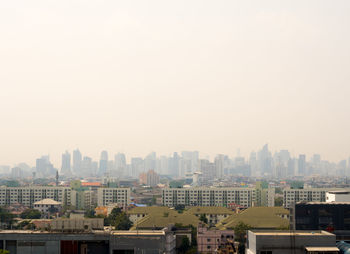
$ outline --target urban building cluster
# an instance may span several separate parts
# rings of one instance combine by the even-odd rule
[[[49,156],[43,156],[37,159],[34,167],[30,167],[25,163],[19,163],[15,167],[5,166],[0,166],[0,174],[9,175],[15,178],[25,177],[34,174],[34,177],[40,178],[55,175],[58,170],[60,174],[67,177],[74,176],[88,177],[97,176],[124,177],[139,177],[146,178],[145,173],[152,170],[159,175],[165,175],[171,177],[185,177],[189,175],[197,174],[196,179],[203,183],[210,183],[215,179],[222,179],[228,176],[236,175],[258,177],[288,178],[297,176],[326,175],[346,176],[350,171],[350,158],[336,163],[321,159],[320,154],[315,154],[311,157],[307,158],[305,154],[300,154],[295,157],[287,150],[282,150],[272,153],[266,144],[257,152],[252,152],[248,158],[242,157],[238,151],[236,158],[232,158],[227,155],[219,154],[211,161],[207,158],[200,158],[198,151],[184,151],[180,153],[175,152],[172,156],[158,156],[154,151],[144,158],[140,157],[132,157],[128,162],[125,154],[118,153],[111,159],[107,151],[102,151],[98,161],[88,156],[84,156],[79,149],[74,150],[71,155],[67,150],[62,156],[61,168],[55,168],[51,162]]]

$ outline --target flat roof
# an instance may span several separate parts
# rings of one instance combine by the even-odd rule
[[[276,235],[283,236],[288,236],[292,235],[297,236],[314,236],[329,235],[333,235],[333,234],[326,231],[284,231],[264,230],[258,231],[260,230],[248,230],[250,231],[256,235],[271,235],[278,236]]]
[[[305,247],[305,250],[308,251],[329,251],[331,252],[338,251],[340,250],[336,247]]]
[[[149,230],[134,230],[132,231],[112,231],[113,236],[114,235],[125,236],[131,236],[144,235],[144,236],[151,235],[149,236],[156,235],[165,235],[165,231],[161,231],[157,230],[153,231]]]
[[[350,205],[350,202],[298,202],[295,204],[302,205]]]

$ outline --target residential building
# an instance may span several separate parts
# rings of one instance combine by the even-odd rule
[[[19,203],[32,208],[34,207],[34,203],[41,200],[49,198],[61,203],[63,205],[71,205],[71,188],[67,187],[59,187],[37,186],[32,186],[28,187],[0,187],[0,206],[5,206],[14,204]]]
[[[230,203],[233,203],[241,205],[245,207],[251,207],[255,198],[255,188],[215,188],[197,187],[192,188],[164,188],[162,191],[162,203],[164,206],[173,207],[178,205],[193,206],[219,206],[228,207]]]
[[[339,253],[339,249],[336,246],[336,239],[335,235],[325,231],[276,231],[254,230],[249,230],[248,233],[246,254],[288,254],[292,253],[297,254],[334,254]]]
[[[203,215],[205,216],[208,222],[207,224],[210,225],[214,225],[218,223],[228,217],[234,213],[233,211],[225,207],[212,207],[208,206],[204,207],[200,207],[194,206],[196,207],[192,207],[185,212],[188,213],[193,214],[199,217]]]
[[[295,203],[303,201],[306,202],[325,202],[326,200],[326,193],[327,191],[331,191],[331,189],[323,188],[318,188],[298,189],[293,189],[287,188],[289,189],[284,189],[283,194],[283,203],[284,207],[289,208]]]
[[[159,177],[157,173],[153,170],[149,170],[146,174],[147,178],[147,185],[151,187],[153,187],[157,186],[158,183],[159,185]]]
[[[198,226],[197,233],[197,249],[199,253],[216,253],[217,249],[221,246],[226,244],[225,243],[229,240],[234,241],[234,231],[232,230],[223,230],[211,229],[211,230],[201,224]]]
[[[223,230],[226,229],[234,229],[239,223],[243,223],[249,225],[253,229],[280,229],[285,228],[286,230],[289,226],[289,211],[281,207],[250,207],[239,213],[231,215],[223,220],[216,224],[216,228]]]
[[[100,206],[106,206],[112,203],[118,204],[118,206],[123,207],[130,205],[130,189],[128,188],[101,188],[97,189],[97,205]]]
[[[60,211],[62,207],[62,204],[52,199],[44,199],[34,203],[34,209],[38,210],[42,213],[44,214],[51,213],[56,213]]]

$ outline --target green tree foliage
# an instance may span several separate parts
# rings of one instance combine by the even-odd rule
[[[116,230],[128,230],[132,227],[133,223],[131,222],[126,214],[127,213],[121,212],[116,218],[114,225]]]
[[[132,226],[133,225],[131,221],[129,219],[125,212],[121,212],[123,211],[119,208],[114,208],[111,212],[111,214],[106,218],[105,223],[105,224],[114,226],[116,230],[129,230]]]
[[[274,201],[275,206],[283,206],[283,197],[276,197]]]
[[[35,209],[26,209],[25,211],[21,213],[20,217],[23,219],[39,219],[41,218],[41,214],[40,211],[39,211]]]
[[[8,250],[0,249],[0,254],[9,254],[10,252]]]
[[[7,223],[5,224],[9,225],[13,224],[13,220],[15,216],[7,211],[5,208],[1,207],[0,208],[0,222],[3,223]]]
[[[199,220],[207,224],[208,222],[208,220],[205,214],[201,214],[199,218]]]
[[[85,217],[90,218],[95,218],[96,216],[95,215],[95,211],[92,209],[88,210],[85,212]]]
[[[236,240],[241,243],[245,243],[247,230],[249,230],[251,227],[247,224],[244,223],[240,221],[234,228],[235,237],[235,241]]]
[[[185,205],[183,205],[179,204],[181,205],[176,205],[175,208],[176,211],[178,211],[178,213],[182,213],[184,211],[185,207]]]
[[[178,247],[177,252],[178,253],[183,253],[183,254],[187,252],[190,248],[190,242],[188,238],[188,236],[187,238],[186,236],[182,238],[182,241],[180,246]]]

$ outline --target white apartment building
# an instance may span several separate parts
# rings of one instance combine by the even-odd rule
[[[285,189],[283,192],[283,203],[284,207],[289,208],[295,203],[303,201],[308,202],[326,202],[326,192],[330,191],[332,189],[324,188],[310,188],[306,189]]]
[[[163,189],[162,194],[162,203],[164,206],[173,207],[177,205],[194,206],[222,206],[227,207],[231,204],[237,204],[246,207],[251,207],[255,199],[255,188],[216,188],[198,187],[193,188],[167,188]]]
[[[128,188],[101,188],[97,189],[97,205],[100,206],[106,206],[110,204],[115,203],[122,206],[126,206],[130,205],[130,189]]]
[[[51,199],[61,203],[63,205],[71,205],[71,188],[67,187],[56,187],[40,186],[18,187],[6,187],[2,186],[0,189],[0,206],[5,206],[14,204],[19,203],[32,208],[34,207],[34,203],[40,201],[44,199]]]

